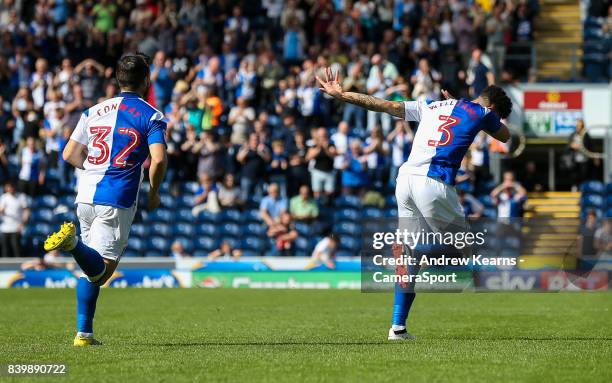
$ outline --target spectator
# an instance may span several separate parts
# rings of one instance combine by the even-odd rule
[[[514,173],[510,171],[506,171],[503,176],[503,182],[494,189],[490,194],[498,208],[498,217],[503,218],[520,218],[523,214],[523,206],[527,198],[527,193],[523,186],[515,180]]]
[[[387,155],[389,151],[389,145],[384,137],[380,127],[376,126],[371,132],[371,135],[365,141],[366,146],[363,150],[364,155],[366,155],[367,161],[368,176],[369,180],[375,188],[382,188],[385,175],[385,170],[388,170],[387,163]]]
[[[336,252],[338,247],[339,241],[338,237],[334,234],[329,234],[318,242],[314,249],[309,263],[306,268],[309,269],[316,267],[320,265],[324,265],[330,269],[336,269],[336,264],[335,260]]]
[[[391,147],[391,164],[389,178],[389,184],[393,187],[395,186],[397,175],[398,175],[400,166],[407,160],[412,148],[414,137],[414,135],[409,125],[406,121],[398,120],[395,124],[395,128],[387,137],[387,141]]]
[[[261,179],[264,175],[266,163],[271,159],[269,152],[265,145],[260,141],[257,133],[251,133],[248,140],[247,144],[242,146],[236,156],[237,160],[241,165],[241,183],[242,201],[248,201],[252,197],[259,184]]]
[[[462,189],[458,189],[459,201],[463,209],[465,216],[473,219],[481,217],[484,211],[484,205],[479,201],[472,195],[466,192]]]
[[[364,93],[366,89],[366,81],[363,76],[363,64],[360,62],[355,62],[350,69],[349,74],[343,81],[343,88],[347,91],[359,93]],[[359,131],[363,130],[363,124],[365,117],[365,110],[352,104],[349,103],[344,106],[343,119],[347,124],[351,124],[355,129]]]
[[[29,270],[40,271],[52,269],[62,269],[60,268],[71,270],[74,268],[74,263],[70,262],[66,263],[57,259],[61,256],[59,250],[54,250],[47,253],[40,257],[36,257],[35,259],[22,263],[21,270],[25,271]]]
[[[270,227],[279,220],[280,215],[287,210],[287,200],[281,197],[278,184],[273,183],[268,186],[268,195],[261,200],[259,211],[260,211],[260,215],[265,224]]]
[[[482,61],[482,51],[477,48],[472,51],[471,59],[467,71],[467,79],[466,81],[469,86],[469,93],[470,97],[474,98],[478,97],[487,86],[494,84],[495,80],[493,73]]]
[[[218,187],[218,191],[217,196],[220,206],[224,208],[235,208],[240,206],[244,203],[241,198],[241,193],[239,188],[236,184],[235,178],[233,174],[229,173],[224,176],[223,181]]]
[[[252,127],[253,123],[255,120],[255,111],[252,107],[248,106],[247,100],[243,97],[238,97],[236,101],[236,106],[232,107],[229,113],[227,124],[231,126],[232,130],[231,137],[231,142],[237,145],[241,145],[245,143],[247,138],[247,134]]]
[[[26,145],[22,148],[20,156],[20,162],[21,168],[19,174],[19,185],[20,191],[27,194],[28,196],[33,197],[37,195],[40,186],[44,185],[45,181],[46,167],[46,159],[42,150],[37,147],[38,143],[34,137],[30,136],[26,139]]]
[[[368,182],[368,172],[367,157],[363,155],[361,143],[356,140],[350,143],[350,150],[345,157],[344,168],[342,175],[342,190],[344,195],[357,195],[361,197],[366,192],[365,188]]]
[[[439,98],[441,75],[436,71],[431,69],[428,59],[424,59],[419,60],[418,68],[412,76],[411,78],[411,82],[413,86],[412,98],[419,100],[434,100]]]
[[[293,243],[298,238],[298,234],[291,219],[291,215],[286,211],[282,211],[279,216],[278,221],[274,221],[269,227],[267,233],[268,237],[274,241],[274,249],[277,254],[283,256],[288,256],[293,255]]]
[[[595,248],[597,249],[597,255],[600,257],[608,257],[612,255],[612,219],[607,218],[603,220],[601,227],[595,232],[594,239]]]
[[[335,190],[334,162],[334,158],[337,152],[335,146],[330,141],[328,137],[328,133],[326,129],[322,127],[315,130],[314,143],[313,147],[309,149],[306,155],[306,161],[312,161],[313,165],[311,171],[311,183],[315,198],[320,198],[323,192],[328,198],[332,196]]]
[[[580,257],[587,258],[595,256],[598,253],[595,242],[595,235],[597,231],[598,227],[597,226],[598,220],[596,212],[591,209],[587,211],[585,222],[581,225],[580,232],[578,239],[580,251]]]
[[[269,172],[269,181],[278,184],[282,196],[287,197],[287,181],[286,177],[288,168],[288,157],[286,153],[284,142],[281,140],[274,140],[272,143],[272,151]]]
[[[217,195],[218,195],[218,189],[211,176],[203,172],[200,176],[200,188],[196,191],[194,199],[194,206],[191,213],[195,216],[198,216],[203,211],[207,211],[212,213],[216,213],[220,212],[220,208]]]
[[[581,118],[576,121],[575,132],[570,135],[568,148],[569,154],[569,169],[572,175],[572,190],[578,190],[578,188],[582,183],[588,179],[589,173],[589,159],[584,152],[585,148],[591,146],[591,136],[585,131],[584,122]]]
[[[3,257],[23,257],[21,246],[21,238],[24,228],[30,217],[30,209],[26,197],[22,194],[17,192],[13,183],[10,181],[5,184],[4,193],[0,198],[0,216],[2,219],[0,225],[0,229],[2,236],[1,248]]]
[[[172,62],[163,51],[159,51],[155,54],[151,68],[151,81],[155,94],[155,98],[156,106],[163,111],[165,107],[170,100],[172,90],[174,86],[172,67]]]
[[[187,253],[182,243],[182,242],[177,240],[172,243],[171,248],[171,257],[175,260],[182,260],[182,259],[191,257],[192,256],[188,253]]]
[[[298,221],[312,222],[319,216],[319,209],[315,200],[310,197],[310,188],[306,185],[302,185],[299,190],[299,195],[293,197],[290,201],[289,210],[293,220]]]
[[[219,248],[209,253],[207,257],[209,261],[218,260],[216,259],[231,260],[229,259],[238,260],[242,256],[242,252],[240,249],[232,248],[231,244],[227,241],[222,241],[222,242]]]

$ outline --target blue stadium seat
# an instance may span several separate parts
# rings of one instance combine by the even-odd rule
[[[195,257],[207,257],[209,253],[209,251],[203,250],[195,250],[192,255]]]
[[[347,208],[343,208],[334,212],[334,221],[339,222],[344,221],[348,221],[352,222],[357,221],[361,219],[361,215],[358,210],[354,209]]]
[[[397,208],[397,201],[395,195],[389,195],[385,197],[385,207],[388,208]]]
[[[495,204],[492,198],[489,194],[481,194],[483,195],[479,195],[477,198],[484,206],[485,207],[490,208],[495,206]]]
[[[173,196],[169,194],[161,194],[160,197],[161,206],[164,208],[169,209],[174,209],[176,206],[176,202]]]
[[[607,191],[608,194],[612,194],[612,182],[611,182],[609,183],[608,183],[606,187]]]
[[[148,227],[141,223],[133,223],[131,227],[130,234],[136,235],[137,236],[143,238],[148,234]]]
[[[191,253],[194,249],[194,242],[191,237],[183,236],[178,236],[174,238],[173,242],[177,241],[181,243],[183,247],[186,252]]]
[[[197,235],[202,236],[214,237],[218,235],[219,229],[218,231],[218,226],[215,225],[210,223],[201,223],[196,225],[196,231]]]
[[[581,200],[581,205],[584,209],[585,208],[591,207],[600,208],[604,207],[605,203],[604,199],[601,195],[597,194],[584,194]]]
[[[348,222],[340,222],[335,224],[333,229],[334,233],[336,233],[341,236],[345,235],[357,237],[361,236],[361,231],[362,233],[361,227],[358,223]]]
[[[216,238],[210,237],[199,237],[194,240],[194,245],[197,250],[205,251],[207,256],[209,252],[216,250],[219,246],[219,242]]]
[[[36,223],[31,226],[31,227],[33,235],[39,235],[46,236],[52,233],[53,231],[53,226],[49,224],[45,223]]]
[[[250,233],[248,234],[262,237],[260,236],[265,236],[266,232],[266,227],[260,223],[248,223],[244,225],[243,226],[243,232]]]
[[[180,222],[174,225],[174,235],[177,236],[193,237],[195,234],[195,230],[196,232],[194,225],[193,225],[189,223]]]
[[[176,221],[184,222],[188,223],[197,221],[196,217],[194,217],[190,208],[181,208],[176,211],[174,217]]]
[[[235,223],[224,223],[221,227],[221,234],[224,236],[237,237],[241,236],[242,232],[242,231],[239,225]]]
[[[295,228],[299,235],[303,237],[308,237],[312,235],[312,230],[310,225],[304,222],[296,222],[295,224]]]
[[[222,241],[228,242],[231,248],[234,249],[241,249],[241,242],[238,238],[234,238],[228,237],[227,238],[223,238]]]
[[[171,237],[173,233],[172,227],[168,224],[163,223],[159,222],[155,222],[154,224],[149,226],[151,231],[151,234],[160,236],[165,237]]]
[[[170,247],[170,241],[162,237],[157,236],[153,236],[148,239],[146,244],[147,252],[151,251],[155,251],[164,254],[168,254]],[[152,256],[149,252],[146,256]]]
[[[126,250],[123,254],[122,258],[123,257],[139,257],[143,255],[140,252],[131,250]]]
[[[296,254],[297,256],[297,252],[301,252],[306,254],[299,254],[302,256],[307,256],[311,254],[316,244],[313,244],[313,241],[312,241],[307,238],[302,237],[298,237],[294,243]]]
[[[394,208],[386,208],[384,211],[384,217],[387,218],[392,218],[397,217],[398,213],[397,207],[392,207]]]
[[[364,209],[362,213],[364,218],[367,219],[379,219],[384,217],[384,213],[383,213],[382,209],[377,208],[373,207],[368,207]]]
[[[358,253],[361,248],[361,241],[358,239],[348,236],[341,236],[340,239],[340,249],[341,249],[354,252],[354,255],[358,255]]]
[[[183,188],[182,189],[183,193],[190,194],[195,194],[198,190],[200,187],[200,185],[196,182],[187,182],[183,184]]]
[[[588,194],[592,193],[603,194],[605,189],[604,190],[604,185],[602,182],[598,181],[589,181],[582,183],[580,188],[583,193]]]
[[[221,213],[221,221],[225,223],[226,222],[233,222],[238,223],[242,221],[242,214],[239,210],[235,209],[223,209]]]
[[[509,249],[520,249],[521,245],[521,243],[520,238],[513,236],[507,236],[509,237],[504,237],[503,240],[504,248]]]
[[[148,214],[148,219],[149,221],[160,222],[171,222],[173,217],[173,214],[171,210],[163,208],[159,208]]]
[[[339,250],[336,252],[336,256],[339,257],[353,257],[358,255],[351,251],[343,250]]]
[[[44,222],[51,223],[55,222],[55,216],[52,210],[48,208],[40,208],[38,209],[34,209],[32,212],[32,220],[36,222]]]
[[[612,218],[612,207],[610,207],[607,209],[606,216],[608,218]]]
[[[145,241],[137,237],[131,236],[130,236],[128,240],[128,246],[127,248],[133,251],[139,252],[141,253],[146,250],[147,246],[146,247]]]
[[[59,202],[60,204],[65,205],[69,208],[71,208],[74,206],[75,202],[75,196],[73,195],[66,195],[61,197],[60,196]]]
[[[70,208],[67,212],[56,215],[55,221],[58,222],[63,222],[68,221],[77,222],[78,218],[74,209]]]
[[[361,201],[359,197],[355,196],[341,196],[335,200],[335,206],[339,208],[343,208],[347,207],[350,208],[359,209],[361,206]]]
[[[244,212],[244,218],[245,222],[249,222],[260,223],[262,222],[260,215],[259,210],[255,209],[249,209]]]
[[[53,195],[48,194],[46,195],[40,196],[35,199],[34,203],[34,207],[39,208],[43,207],[53,209],[58,205],[58,198]]]
[[[203,211],[198,214],[197,219],[198,222],[202,222],[219,223],[220,221],[220,214],[216,213],[212,213],[207,211]]]
[[[185,208],[190,208],[194,206],[194,197],[191,195],[187,194],[183,194],[178,197],[177,200],[178,207]]]
[[[267,240],[263,240],[258,237],[250,236],[245,238],[242,242],[242,246],[241,246],[243,250],[248,250],[256,252],[262,254],[266,251],[268,242]]]
[[[608,208],[612,207],[612,193],[610,193],[609,195],[608,193],[607,200],[607,206]]]
[[[497,209],[495,208],[485,208],[483,214],[486,217],[493,218],[497,217]]]
[[[251,257],[262,256],[263,254],[259,252],[251,250],[242,250],[242,257]]]

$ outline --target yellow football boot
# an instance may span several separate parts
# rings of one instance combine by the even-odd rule
[[[73,344],[73,345],[77,347],[92,346],[97,345],[101,345],[103,344],[92,337],[89,337],[81,336],[77,334],[74,339]]]
[[[76,226],[71,222],[67,222],[61,225],[59,230],[55,232],[48,236],[44,243],[44,250],[48,252],[57,249],[65,251],[69,251],[73,250],[77,243],[76,230]]]

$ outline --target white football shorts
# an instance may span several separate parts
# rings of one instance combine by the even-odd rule
[[[423,219],[432,232],[442,232],[451,229],[450,225],[454,225],[454,231],[465,226],[465,216],[457,194],[455,188],[437,179],[421,175],[407,174],[400,174],[397,179],[396,190],[396,198],[398,206],[398,216],[400,223],[400,228],[409,228],[413,231],[423,229]]]
[[[86,203],[77,203],[77,214],[80,223],[81,237],[82,242],[97,251],[103,258],[111,260],[118,261],[122,255],[127,246],[130,229],[136,212],[136,204],[131,208],[125,209],[102,205],[97,205]]]

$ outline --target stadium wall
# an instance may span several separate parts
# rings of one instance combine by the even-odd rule
[[[178,261],[173,267],[169,267],[167,259],[156,261],[151,259],[141,262],[131,262],[127,260],[122,269],[116,272],[107,284],[107,288],[238,288],[275,289],[362,289],[362,280],[367,277],[362,273],[360,259],[338,259],[334,270],[321,265],[313,265],[309,258],[299,258],[255,257],[247,260],[206,262],[195,260]],[[419,291],[556,291],[570,289],[570,279],[574,282],[571,289],[594,290],[607,290],[612,279],[612,259],[598,263],[597,267],[586,277],[576,279],[570,272],[550,269],[530,270],[522,269],[504,270],[493,267],[475,270],[469,267],[457,271],[458,279],[454,284],[416,284]],[[11,269],[5,263],[0,273],[0,288],[74,288],[81,273],[73,270],[61,269],[38,271],[25,271]]]

